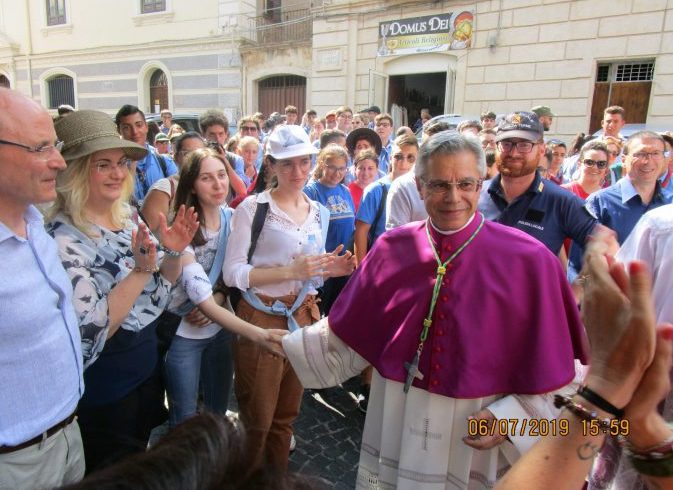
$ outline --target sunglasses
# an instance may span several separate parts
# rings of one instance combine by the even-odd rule
[[[592,167],[596,166],[599,169],[604,169],[608,166],[608,162],[604,160],[600,160],[584,159],[583,164],[588,167]]]

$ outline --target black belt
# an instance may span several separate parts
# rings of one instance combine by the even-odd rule
[[[70,416],[50,428],[46,431],[30,440],[15,446],[0,446],[0,454],[12,453],[34,445],[50,437],[73,422],[76,416],[74,411]]]

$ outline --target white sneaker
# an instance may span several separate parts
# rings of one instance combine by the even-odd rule
[[[296,448],[296,440],[294,436],[294,435],[291,436],[290,445],[290,449],[289,447],[290,452],[293,452]]]

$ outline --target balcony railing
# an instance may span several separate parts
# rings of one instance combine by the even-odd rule
[[[252,43],[258,46],[265,46],[304,42],[310,42],[312,37],[312,23],[311,8],[305,8],[286,10],[281,8],[268,11],[263,15],[251,18],[248,18],[248,31],[245,37]]]

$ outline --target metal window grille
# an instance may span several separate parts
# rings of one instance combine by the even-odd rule
[[[167,87],[168,83],[167,82],[167,78],[165,74],[162,70],[156,70],[152,75],[150,79],[150,88],[161,87]]]
[[[265,79],[259,82],[259,88],[274,88],[297,87],[306,85],[306,80],[304,77],[291,75],[285,75],[281,76],[276,76]]]
[[[617,65],[617,69],[615,77],[615,82],[644,81],[653,81],[654,62],[649,63],[645,63],[623,64]]]
[[[145,14],[147,13],[160,12],[164,12],[166,9],[166,0],[141,0],[141,13]]]
[[[46,4],[47,12],[47,25],[51,26],[53,25],[66,24],[65,5],[65,0],[47,0]]]
[[[74,84],[73,79],[66,75],[57,75],[47,81],[49,96],[49,109],[57,109],[59,105],[68,104],[75,107]]]
[[[596,82],[608,82],[609,80],[610,65],[606,64],[602,64],[604,65],[598,65],[597,75],[596,78]]]

